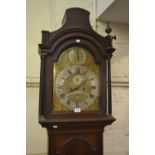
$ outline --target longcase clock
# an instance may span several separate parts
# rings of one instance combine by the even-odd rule
[[[111,30],[109,25],[106,30],[108,34],[105,38],[95,32],[90,25],[89,20],[89,12],[80,8],[71,8],[66,10],[63,21],[63,26],[56,31],[52,32],[46,31],[42,31],[42,42],[39,46],[39,52],[41,59],[40,90],[39,113],[39,122],[43,127],[47,128],[48,134],[48,155],[103,155],[103,136],[104,127],[110,124],[116,120],[112,115],[111,85],[110,60],[115,49],[112,46],[112,40],[113,38],[110,34]]]

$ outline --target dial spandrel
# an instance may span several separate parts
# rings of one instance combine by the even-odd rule
[[[54,63],[54,85],[53,89],[54,97],[53,102],[54,108],[53,110],[57,112],[74,111],[80,112],[83,111],[98,111],[99,107],[98,98],[98,85],[99,69],[98,65],[95,64],[91,54],[89,52],[82,48],[78,47],[73,47],[63,52],[59,59],[58,63]]]

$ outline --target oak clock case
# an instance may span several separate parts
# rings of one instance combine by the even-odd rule
[[[115,50],[112,46],[112,39],[116,38],[110,35],[111,29],[108,23],[106,30],[107,36],[104,37],[96,33],[92,28],[89,22],[89,12],[80,8],[71,8],[66,10],[63,20],[63,26],[59,29],[53,32],[46,31],[42,31],[42,42],[39,46],[39,52],[41,60],[39,106],[39,122],[43,127],[47,128],[48,138],[48,155],[103,155],[104,150],[103,147],[103,135],[104,127],[111,124],[116,119],[112,116],[111,77],[111,65],[110,61],[113,53]]]

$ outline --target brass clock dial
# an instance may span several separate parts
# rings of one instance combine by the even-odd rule
[[[55,86],[56,93],[59,99],[63,105],[71,110],[76,109],[74,108],[79,108],[82,110],[91,105],[95,100],[98,95],[98,81],[95,75],[92,71],[87,68],[80,65],[79,66],[75,65],[69,67],[67,67],[60,72],[56,80],[56,88]]]
[[[60,57],[58,62],[54,66],[54,89],[53,87],[54,93],[54,110],[57,111],[61,112],[66,111],[73,111],[78,108],[82,111],[97,111],[99,106],[98,105],[98,85],[99,69],[97,65],[95,63],[92,56],[88,51],[83,48],[79,47],[72,47],[72,48],[65,50]]]

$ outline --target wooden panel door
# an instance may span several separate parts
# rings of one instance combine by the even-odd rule
[[[61,134],[61,132],[55,132],[54,130],[54,133],[50,131],[48,132],[49,136],[49,154],[47,155],[102,155],[103,151],[102,149],[103,141],[102,133],[103,132],[99,131],[94,132],[87,130],[89,132],[84,131],[84,133],[82,130],[77,132],[73,132],[70,130],[68,130],[68,132],[63,133],[63,130]]]
[[[89,142],[87,141],[89,140],[83,137],[73,137],[69,139],[66,143],[62,151],[62,155],[94,155],[92,148]]]

